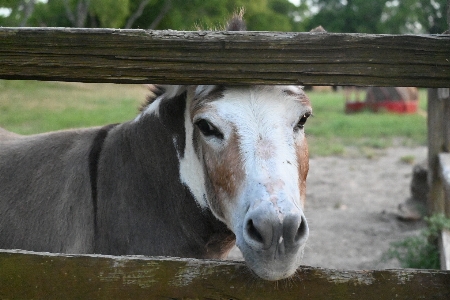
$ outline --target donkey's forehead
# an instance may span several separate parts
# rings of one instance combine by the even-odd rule
[[[272,105],[278,104],[281,106],[288,106],[294,104],[310,109],[311,104],[309,99],[300,86],[240,86],[234,87],[214,86],[198,86],[195,91],[193,105],[191,109],[194,114],[198,111],[212,104],[219,104],[217,102],[235,103],[239,107],[246,104],[253,104],[264,103]]]

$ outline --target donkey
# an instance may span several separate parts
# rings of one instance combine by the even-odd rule
[[[117,255],[140,255],[203,258],[225,258],[235,243],[239,247],[250,270],[263,279],[278,280],[292,276],[300,264],[309,231],[303,211],[308,165],[308,151],[304,130],[305,123],[312,112],[310,101],[299,86],[166,86],[152,86],[152,96],[135,119],[125,123],[85,129],[59,131],[23,137],[0,129],[0,247],[63,253],[93,253]]]

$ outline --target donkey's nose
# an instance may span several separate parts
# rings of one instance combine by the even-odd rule
[[[279,250],[286,251],[295,250],[306,241],[309,232],[306,220],[301,212],[282,215],[272,211],[268,211],[264,209],[258,208],[249,212],[248,212],[245,220],[244,237],[247,244],[252,248],[256,250],[266,250],[279,244]]]

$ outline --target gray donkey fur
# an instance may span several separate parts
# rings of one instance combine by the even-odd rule
[[[179,180],[177,153],[183,155],[185,134],[184,127],[185,94],[162,102],[159,117],[147,115],[136,122],[132,121],[114,126],[76,130],[61,131],[29,136],[20,136],[1,129],[0,134],[0,248],[12,248],[41,251],[72,253],[133,254],[193,257],[221,257],[234,242],[234,234],[208,210],[199,208],[190,192]],[[179,150],[174,148],[173,136],[177,138]]]

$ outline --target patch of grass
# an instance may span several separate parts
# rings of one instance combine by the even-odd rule
[[[126,121],[135,117],[138,113],[139,104],[145,100],[146,90],[142,85],[89,84],[56,82],[22,81],[14,81],[0,80],[0,126],[11,131],[22,134],[31,134],[54,130],[71,128],[95,126]]]
[[[446,218],[443,214],[437,214],[425,219],[427,223],[427,228],[423,230],[419,236],[409,237],[401,241],[392,243],[388,251],[383,256],[383,260],[397,259],[403,268],[432,269],[440,269],[440,259],[438,245],[438,238],[439,234],[442,229],[450,230],[450,218]]]
[[[342,155],[346,153],[345,149],[349,147],[354,147],[361,149],[367,147],[377,149],[383,149],[396,144],[412,146],[422,145],[426,145],[427,129],[426,118],[423,113],[402,115],[387,112],[379,113],[374,113],[367,111],[351,114],[345,114],[345,101],[342,93],[330,93],[308,92],[313,108],[313,117],[308,121],[306,130],[309,141],[310,151],[312,155]],[[420,91],[420,100],[419,105],[421,111],[426,111],[426,90]]]
[[[413,155],[404,155],[406,156],[402,156],[400,159],[401,162],[406,164],[410,164],[410,165],[414,164],[415,160],[415,156]]]

